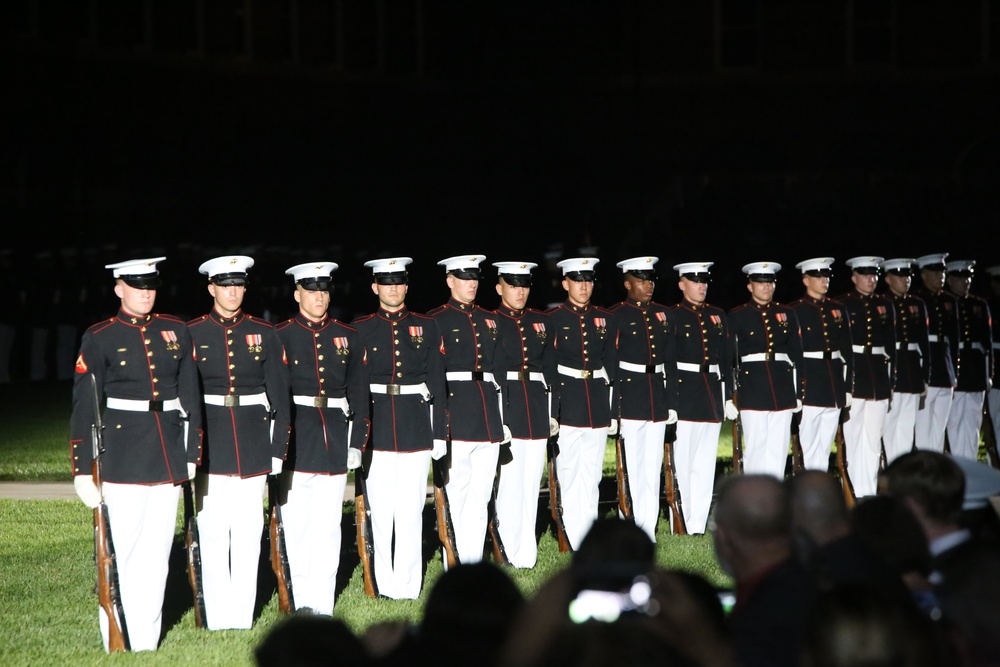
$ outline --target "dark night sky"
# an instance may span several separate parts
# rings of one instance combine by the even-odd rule
[[[997,263],[995,198],[998,94],[994,72],[846,78],[839,74],[734,80],[693,77],[642,87],[577,76],[565,43],[536,40],[532,51],[506,71],[493,58],[425,78],[336,75],[326,71],[130,55],[16,44],[3,50],[2,73],[13,98],[3,105],[3,216],[25,240],[4,239],[20,259],[42,250],[81,249],[85,271],[132,256],[166,253],[165,277],[195,271],[202,259],[231,252],[253,254],[260,281],[281,281],[287,265],[318,258],[337,261],[355,308],[369,307],[364,259],[402,254],[415,257],[414,306],[430,307],[446,296],[436,261],[457,253],[484,253],[490,261],[522,259],[541,263],[550,248],[575,257],[583,246],[597,247],[606,303],[621,297],[615,261],[640,254],[657,254],[663,279],[656,299],[670,303],[678,298],[669,266],[679,261],[716,261],[716,277],[709,299],[727,307],[745,299],[740,266],[764,259],[784,263],[779,299],[797,298],[801,288],[793,264],[813,256],[916,255],[939,251],[971,256],[987,266]],[[847,270],[840,271],[834,291],[847,288]]]

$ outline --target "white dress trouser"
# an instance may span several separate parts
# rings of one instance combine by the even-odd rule
[[[109,517],[111,537],[117,564],[119,587],[131,651],[156,650],[161,632],[162,613],[169,559],[176,525],[180,486],[169,484],[147,485],[104,483],[102,487]],[[99,621],[105,650],[109,649],[108,619],[103,609],[99,609]]]
[[[429,450],[400,453],[374,450],[366,482],[371,518],[374,553],[374,573],[380,595],[396,599],[416,599],[420,593],[422,580],[422,537],[423,515],[427,497],[427,479],[431,459]]]
[[[974,459],[978,459],[979,441],[982,419],[983,402],[985,397],[985,391],[972,392],[955,391],[947,425],[947,432],[951,455]]]
[[[540,487],[546,456],[546,439],[529,440],[521,439],[511,439],[512,460],[501,466],[497,491],[496,508],[499,534],[508,560],[513,567],[530,568],[535,565],[537,557],[536,528]]]
[[[928,387],[923,409],[918,409],[915,420],[915,439],[917,449],[944,452],[945,435],[951,409],[954,390],[949,387]]]
[[[248,478],[227,475],[199,474],[196,479],[199,530],[206,622],[209,630],[234,629],[249,629],[252,625],[256,596],[258,568],[264,519],[263,496],[267,475],[260,475]]]
[[[722,422],[705,422],[677,421],[677,437],[673,447],[677,486],[680,494],[686,529],[689,534],[704,534],[713,497],[719,436]]]
[[[666,424],[663,420],[658,422],[622,419],[620,423],[620,433],[625,443],[626,465],[634,519],[636,524],[645,531],[652,541],[656,541],[655,532],[660,510],[660,484],[664,452],[663,443]]]
[[[448,480],[445,486],[455,534],[457,555],[460,563],[475,563],[482,560],[489,515],[488,506],[492,493],[499,453],[499,444],[486,441],[452,441]]]
[[[567,538],[572,548],[576,550],[598,516],[599,498],[599,486],[602,476],[604,456],[607,446],[608,428],[584,428],[564,425],[559,430],[559,452],[556,458],[556,467],[562,501],[563,519]]]
[[[799,441],[803,454],[803,464],[805,469],[829,472],[831,447],[835,439],[839,423],[841,409],[834,407],[823,407],[804,405],[802,409],[802,415],[799,427]]]
[[[850,418],[843,426],[846,462],[855,497],[859,498],[876,494],[878,476],[882,445],[881,441],[888,405],[888,399],[876,400],[855,398],[850,406]]]
[[[791,409],[776,411],[740,410],[740,417],[742,423],[744,438],[743,465],[744,472],[750,474],[768,474],[780,479],[784,479],[787,462],[790,438],[790,429],[793,413]]]
[[[294,599],[296,609],[310,608],[317,614],[333,615],[336,582],[341,550],[341,521],[347,474],[318,474],[294,471],[281,474],[282,486],[287,489],[287,501],[280,506]]]
[[[885,421],[883,433],[883,442],[886,454],[886,463],[890,463],[900,456],[911,451],[914,443],[916,417],[919,405],[920,395],[915,393],[895,392],[892,397],[889,409]]]

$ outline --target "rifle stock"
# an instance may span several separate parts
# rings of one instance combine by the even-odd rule
[[[847,460],[843,432],[843,424],[850,416],[849,408],[842,408],[841,414],[835,438],[837,468],[840,476],[843,491],[846,503],[849,508],[856,504],[856,497],[848,471],[849,463]]]
[[[372,598],[377,598],[379,594],[374,568],[374,554],[373,531],[371,523],[371,511],[368,501],[366,483],[366,478],[367,471],[360,467],[355,470],[355,490],[356,532],[357,548],[362,567],[365,594]]]
[[[804,455],[801,445],[799,434],[799,425],[801,421],[802,412],[801,409],[793,414],[790,431],[791,437],[792,464],[793,474],[797,474],[805,468]]]
[[[547,446],[548,452],[548,460],[547,467],[550,497],[549,501],[551,513],[556,531],[556,535],[560,552],[569,552],[573,550],[567,535],[563,518],[563,510],[561,500],[561,494],[556,465],[556,459],[558,455],[558,436],[551,436],[548,440]]]
[[[108,653],[130,651],[125,622],[125,617],[120,593],[116,557],[111,532],[108,508],[101,497],[101,502],[93,511],[95,551],[95,563],[97,575],[96,586],[100,605],[108,620]],[[101,465],[100,459],[104,451],[100,398],[95,377],[91,372],[90,378],[94,415],[91,431],[93,452],[92,467],[92,478],[97,489],[102,492]]]
[[[672,442],[664,440],[664,483],[667,505],[671,515],[671,532],[675,535],[687,535],[682,509],[682,498],[676,480],[676,466],[673,459]]]
[[[268,494],[271,506],[269,523],[270,551],[271,566],[277,581],[276,587],[277,591],[280,611],[289,614],[295,611],[294,597],[290,567],[287,556],[283,525],[278,498],[278,483],[277,476],[269,476],[268,483],[269,487]]]
[[[195,505],[193,483],[189,482],[185,485],[184,494],[186,522],[185,541],[187,556],[187,564],[189,583],[192,589],[195,624],[195,628],[205,628],[207,623],[202,574],[202,566],[200,552],[200,542]]]
[[[488,511],[489,519],[487,527],[492,547],[493,558],[496,563],[502,565],[510,565],[499,529],[500,521],[497,512],[497,501],[501,471],[501,462],[498,460],[497,468],[493,484],[493,488],[490,500],[488,504]]]
[[[627,467],[627,461],[624,438],[619,429],[619,433],[614,437],[615,442],[616,460],[616,473],[618,506],[622,517],[634,521],[634,514]]]
[[[445,487],[447,472],[445,468],[445,458],[432,461],[435,505],[437,524],[438,536],[444,550],[446,570],[456,566],[460,563],[457,547],[457,543],[450,511],[450,506]]]
[[[998,449],[992,416],[989,410],[989,403],[986,399],[983,406],[982,439],[989,463],[995,469],[1000,470],[1000,453]]]

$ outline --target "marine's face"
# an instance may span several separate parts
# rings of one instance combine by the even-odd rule
[[[857,291],[864,296],[870,296],[874,291],[877,284],[878,276],[875,274],[864,274],[853,271],[851,279]]]
[[[119,280],[114,289],[115,293],[121,300],[121,305],[123,310],[128,313],[142,318],[152,312],[156,296],[156,289],[144,289],[132,287]]]
[[[463,279],[453,275],[448,274],[446,281],[451,293],[451,297],[463,303],[470,304],[475,302],[479,284],[479,281],[475,279]]]
[[[655,281],[638,278],[627,274],[624,280],[624,284],[629,300],[644,303],[648,303],[652,299],[655,288]]]
[[[818,299],[823,297],[828,293],[830,282],[830,276],[817,276],[804,274],[802,280],[805,287],[807,295],[813,298]]]
[[[381,284],[372,282],[372,290],[378,297],[381,308],[389,312],[394,312],[403,307],[408,288],[407,283],[391,284]]]
[[[516,286],[510,285],[501,277],[495,289],[501,298],[502,304],[506,307],[513,310],[524,310],[530,293],[530,287]]]
[[[295,288],[294,299],[299,305],[301,313],[310,320],[319,321],[324,318],[329,308],[331,298],[329,291],[319,290],[307,290],[300,285]]]
[[[920,273],[921,280],[924,286],[933,293],[939,292],[945,286],[945,271],[936,269],[922,269]]]
[[[246,285],[229,285],[223,286],[210,283],[207,288],[214,300],[216,310],[225,317],[231,317],[239,311],[246,292]]]
[[[747,286],[748,289],[754,302],[763,305],[772,302],[775,288],[775,282],[758,282],[750,281]]]
[[[693,281],[686,277],[681,277],[678,283],[678,287],[686,300],[693,304],[698,305],[703,304],[706,300],[708,288],[708,283]]]
[[[592,296],[594,283],[590,281],[577,281],[564,278],[562,281],[562,285],[567,294],[567,298],[572,305],[579,307],[583,307],[588,305]]]

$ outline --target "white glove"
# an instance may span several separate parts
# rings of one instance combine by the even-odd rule
[[[362,460],[362,451],[356,448],[350,447],[347,453],[347,468],[350,470],[354,470],[361,466]]]
[[[197,465],[193,462],[189,462],[186,464],[187,468],[187,473],[189,481],[194,481],[196,474]]]
[[[93,509],[99,506],[102,500],[101,494],[94,482],[92,477],[87,475],[74,476],[74,487],[78,496],[87,507]]]
[[[793,410],[794,413],[798,413],[802,410],[803,404],[801,399],[796,399],[796,406]]]
[[[608,431],[608,436],[613,437],[617,436],[619,431],[619,420],[612,418]]]
[[[447,454],[447,444],[445,440],[441,439],[434,439],[431,452],[431,457],[435,460],[439,460]]]
[[[272,457],[271,470],[270,475],[277,475],[282,472],[283,464],[283,460],[276,457]]]
[[[850,408],[851,406],[853,401],[853,397],[851,393],[849,391],[845,396],[845,406],[843,407]]]
[[[725,417],[731,421],[733,421],[739,417],[739,411],[735,404],[732,400],[726,400],[724,407],[724,411]]]
[[[550,436],[554,436],[558,434],[560,429],[559,422],[554,418],[549,417]]]
[[[512,434],[508,426],[506,424],[502,425],[503,431],[503,439],[500,444],[505,444],[510,442],[512,438]]]
[[[668,425],[675,424],[678,419],[677,412],[672,409],[668,409],[668,416],[665,423]]]

